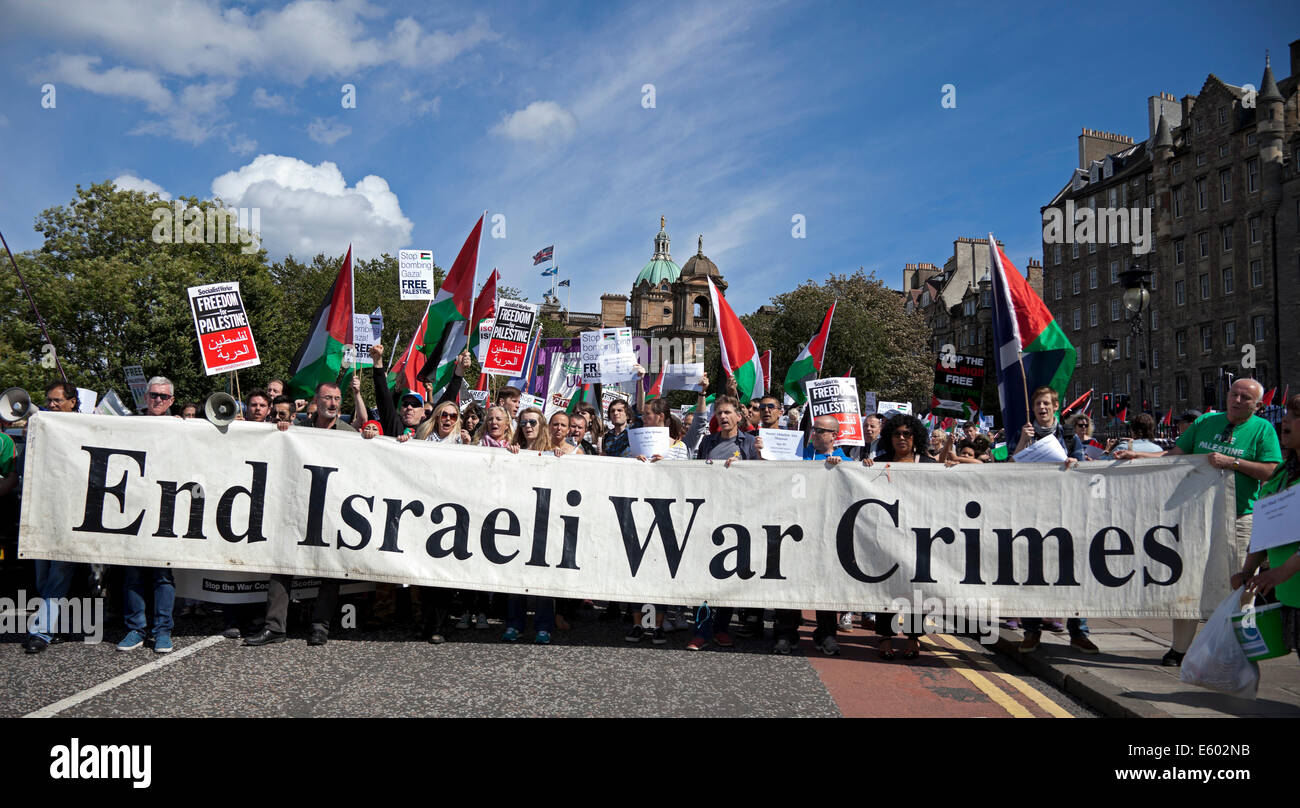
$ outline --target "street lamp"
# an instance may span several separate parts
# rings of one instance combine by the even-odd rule
[[[1145,387],[1147,367],[1147,352],[1143,345],[1144,323],[1143,315],[1149,306],[1151,297],[1148,287],[1148,278],[1153,274],[1151,270],[1142,269],[1135,263],[1128,269],[1118,274],[1125,288],[1123,295],[1123,305],[1130,314],[1131,333],[1139,353],[1138,363],[1140,394],[1139,411],[1144,411],[1146,402]]]
[[[1108,337],[1101,340],[1102,349],[1101,354],[1103,361],[1105,361],[1109,367],[1117,357],[1118,339]]]

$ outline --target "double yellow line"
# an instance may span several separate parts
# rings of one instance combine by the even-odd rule
[[[959,674],[966,678],[993,701],[1015,718],[1032,718],[1034,714],[995,684],[994,679],[1019,692],[1051,716],[1059,718],[1073,718],[1069,712],[1021,679],[1003,670],[982,655],[971,652],[958,641],[947,635],[925,635],[921,638],[934,655]],[[960,652],[959,657],[953,650]]]

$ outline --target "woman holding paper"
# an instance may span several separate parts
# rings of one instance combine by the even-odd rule
[[[1244,585],[1249,594],[1268,595],[1271,590],[1282,604],[1283,639],[1289,649],[1300,651],[1300,549],[1300,541],[1251,553],[1247,557],[1242,571],[1231,576],[1231,586],[1235,588]],[[1300,481],[1300,393],[1287,399],[1280,425],[1279,441],[1282,448],[1283,462],[1271,478],[1260,487],[1258,499],[1254,507],[1257,512],[1266,497],[1280,493]],[[1268,569],[1258,571],[1266,557],[1268,561]]]
[[[642,409],[642,423],[645,428],[669,428],[669,446],[664,454],[656,454],[649,458],[644,455],[637,455],[636,460],[655,462],[662,459],[675,460],[691,460],[689,450],[682,440],[683,430],[680,421],[671,415],[670,409],[665,399],[657,398],[645,403]]]

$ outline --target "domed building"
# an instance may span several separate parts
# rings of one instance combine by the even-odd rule
[[[631,290],[629,311],[629,296],[618,294],[602,295],[601,327],[631,326],[638,336],[677,337],[684,341],[702,337],[714,337],[716,333],[708,287],[708,278],[722,291],[728,287],[716,264],[703,254],[702,235],[697,240],[697,251],[681,268],[672,260],[665,218],[661,216],[661,228],[654,238],[652,257],[636,276]]]

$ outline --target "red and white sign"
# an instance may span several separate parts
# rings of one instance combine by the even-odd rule
[[[189,288],[188,293],[205,370],[208,375],[237,370],[261,364],[237,282],[212,284]]]
[[[514,300],[498,300],[496,316],[482,369],[487,373],[506,374],[517,377],[523,375],[528,344],[538,309],[536,305]]]
[[[839,430],[836,436],[835,445],[865,445],[864,433],[856,383],[856,379],[848,377],[834,377],[812,381],[806,382],[808,403],[812,418],[827,415],[833,415],[839,423]]]

